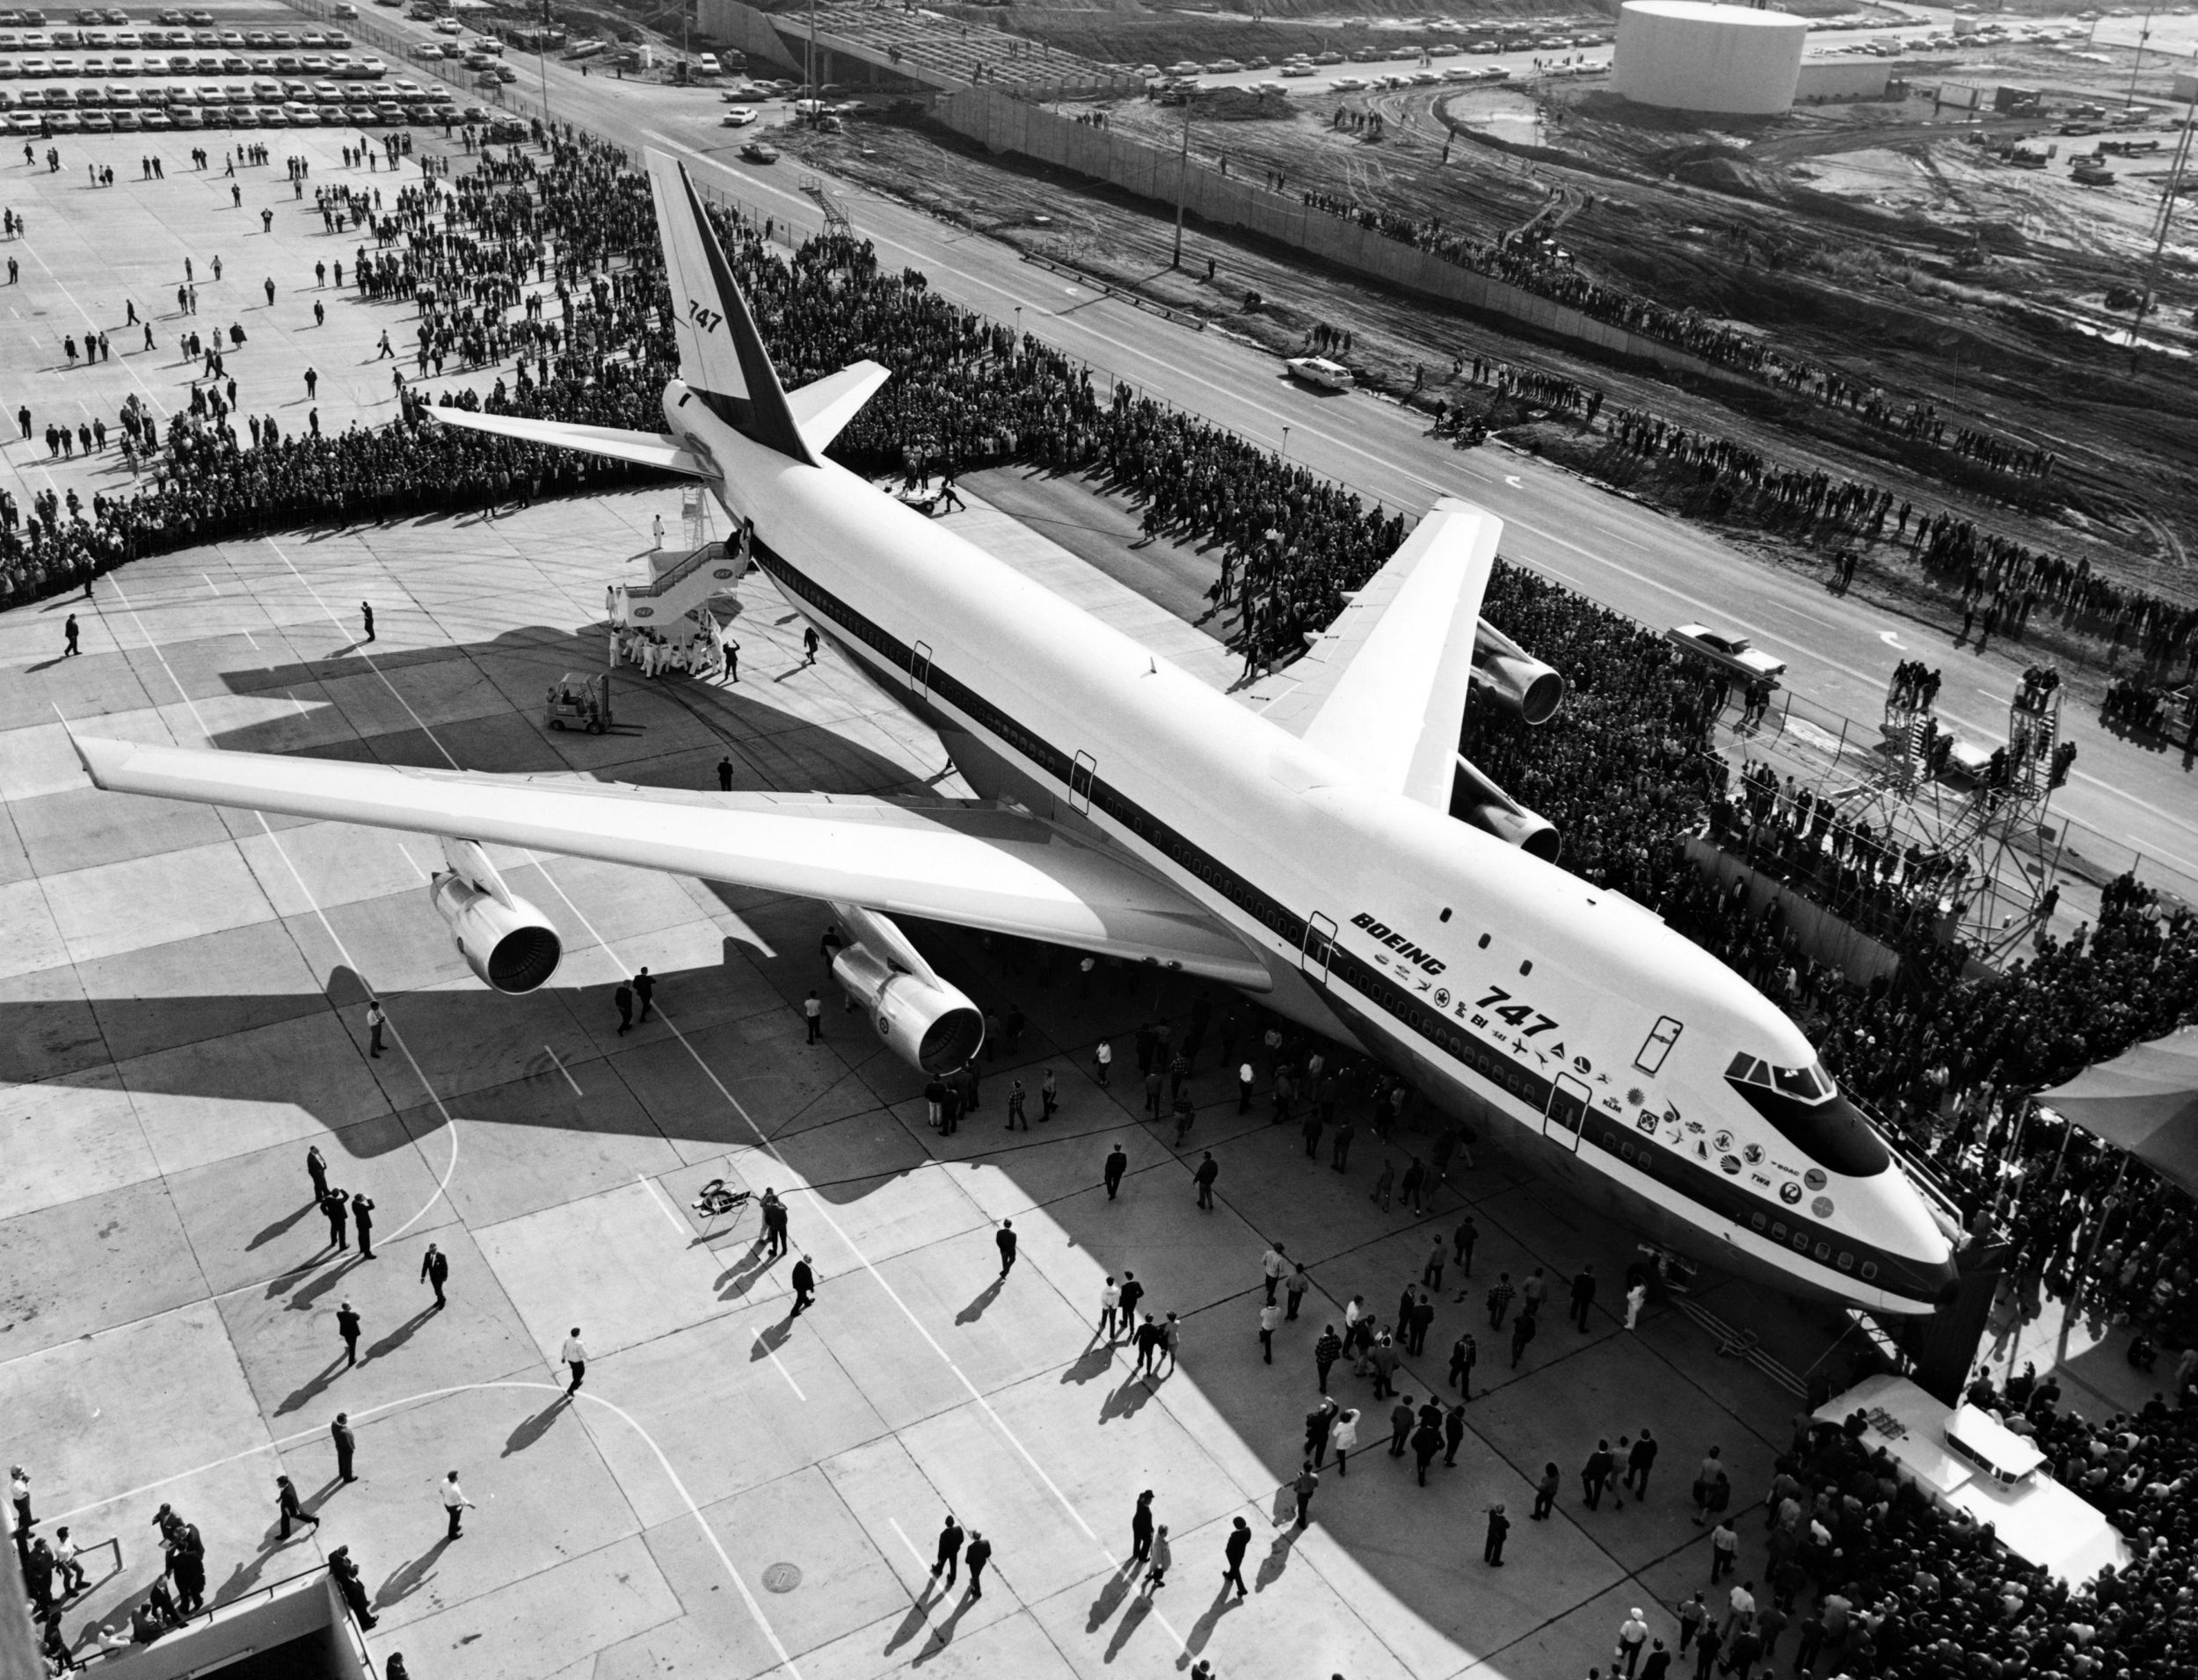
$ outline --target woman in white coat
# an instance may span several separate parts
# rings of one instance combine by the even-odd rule
[[[1348,1408],[1339,1415],[1331,1428],[1328,1443],[1329,1448],[1335,1452],[1337,1474],[1341,1476],[1347,1473],[1346,1463],[1348,1453],[1357,1446],[1360,1411],[1357,1408]]]

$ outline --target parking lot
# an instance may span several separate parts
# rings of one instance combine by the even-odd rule
[[[37,11],[0,11],[0,114],[16,134],[45,137],[64,134],[488,121],[491,114],[441,79],[499,75],[497,59],[479,37],[449,40],[446,49],[460,56],[421,62],[419,80],[397,72],[383,59],[360,50],[341,28],[302,28],[295,13],[270,13],[266,27],[237,20],[218,28],[211,12],[170,10],[135,17],[119,9],[75,12],[64,25]]]

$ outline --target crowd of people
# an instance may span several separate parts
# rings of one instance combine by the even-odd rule
[[[1567,709],[1540,730],[1476,706],[1464,747],[1487,773],[1564,832],[1567,868],[1651,907],[1802,1015],[1842,1085],[1946,1170],[1978,1227],[2006,1234],[2025,1287],[2078,1290],[2164,1330],[2186,1318],[2198,1229],[2183,1195],[2034,1117],[2031,1094],[2187,1018],[2198,1005],[2198,921],[2127,878],[2107,891],[2098,921],[1984,978],[1969,973],[1966,951],[1903,927],[1898,972],[1862,987],[1805,958],[1773,904],[1756,911],[1689,860],[1687,839],[1742,819],[1824,860],[1852,891],[1867,884],[1920,905],[1960,891],[1958,863],[1899,849],[1756,770],[1734,779],[1713,747],[1723,689],[1668,643],[1559,584],[1499,564],[1483,610],[1570,681]],[[917,271],[884,271],[870,245],[842,234],[814,238],[782,262],[761,229],[725,217],[720,231],[790,387],[873,356],[896,376],[841,435],[838,455],[857,469],[917,476],[1016,458],[1094,476],[1140,503],[1146,532],[1202,544],[1248,670],[1288,658],[1395,549],[1406,522],[1263,447],[1120,387],[1103,387],[1069,357],[939,299]],[[1775,1600],[1811,1579],[1822,1591],[1801,1633],[1852,1673],[1923,1677],[1948,1670],[1950,1651],[1977,1675],[2082,1680],[2186,1671],[2195,1654],[2186,1604],[2198,1432],[2186,1409],[2089,1425],[2040,1407],[2043,1385],[1994,1400],[2029,1422],[2056,1466],[2130,1534],[2139,1562],[2092,1587],[2064,1588],[2013,1560],[1991,1537],[1892,1487],[1847,1429],[1797,1440],[1770,1504]],[[421,301],[415,367],[497,368],[486,407],[610,425],[650,425],[676,360],[649,194],[620,152],[556,135],[543,150],[482,155],[472,172],[323,199],[369,238],[348,269],[366,295]],[[156,465],[149,485],[79,508],[44,498],[26,520],[0,506],[0,572],[17,598],[74,585],[134,555],[287,525],[480,507],[625,482],[627,467],[431,423],[433,404],[407,384],[396,423],[324,437],[218,411],[120,422]],[[2187,649],[2198,617],[2142,597],[1855,482],[1784,470],[1738,447],[1624,410],[1611,421],[1619,448],[1670,460],[1794,522],[1909,541],[1922,562],[1974,585],[2117,620],[2145,648]],[[1330,1124],[1354,1065],[1315,1066],[1316,1046],[1274,1044],[1278,1117]],[[1475,372],[1546,404],[1574,400],[1492,364]],[[1379,1379],[1381,1335],[1368,1314],[1346,1349]],[[1401,1301],[1391,1342],[1419,1313]]]

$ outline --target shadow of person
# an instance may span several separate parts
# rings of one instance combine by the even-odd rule
[[[312,1276],[292,1294],[287,1304],[287,1311],[309,1311],[318,1299],[331,1290],[353,1269],[364,1261],[355,1249],[345,1253],[337,1264],[315,1270]],[[269,1299],[280,1292],[279,1287],[270,1286]]]
[[[1194,1657],[1204,1649],[1222,1618],[1241,1602],[1225,1580],[1214,1598],[1205,1610],[1186,1637],[1183,1648],[1176,1665],[1180,1669],[1187,1668]]]
[[[1294,1516],[1292,1525],[1275,1538],[1267,1555],[1261,1562],[1253,1584],[1254,1591],[1262,1591],[1280,1579],[1286,1568],[1292,1550],[1303,1531],[1294,1527]]]
[[[1094,1633],[1110,1618],[1120,1606],[1140,1566],[1135,1558],[1127,1560],[1108,1577],[1089,1609],[1086,1633]]]
[[[767,1277],[774,1262],[774,1258],[759,1255],[760,1243],[750,1248],[747,1255],[721,1273],[715,1282],[721,1299],[736,1298],[745,1295],[760,1281]]]
[[[325,1391],[340,1371],[348,1368],[347,1356],[338,1355],[330,1364],[286,1397],[276,1407],[276,1415],[282,1415],[298,1410]]]
[[[296,1210],[263,1227],[246,1246],[246,1252],[251,1252],[287,1232],[309,1213],[317,1211],[317,1204],[310,1199]]]
[[[1081,1385],[1106,1375],[1110,1369],[1114,1345],[1110,1341],[1090,1345],[1076,1361],[1066,1368],[1060,1378],[1061,1383]]]
[[[1124,1649],[1138,1628],[1153,1612],[1154,1606],[1150,1595],[1141,1594],[1133,1598],[1129,1610],[1121,1617],[1102,1661],[1112,1663]]]
[[[1005,1276],[996,1279],[976,1297],[957,1314],[955,1321],[958,1326],[974,1323],[981,1320],[986,1311],[997,1298],[1004,1284]]]
[[[558,1414],[570,1403],[571,1396],[561,1393],[538,1413],[521,1421],[511,1432],[499,1456],[506,1458],[527,1450],[544,1436],[554,1423]]]
[[[437,1309],[432,1302],[368,1349],[365,1356],[369,1359],[389,1354],[406,1343],[421,1325],[435,1315]]]
[[[1153,1391],[1141,1374],[1132,1373],[1124,1382],[1110,1393],[1101,1408],[1098,1422],[1103,1424],[1116,1419],[1126,1419],[1132,1416],[1150,1400]]]
[[[928,1625],[932,1596],[938,1584],[936,1577],[926,1581],[920,1593],[912,1603],[907,1614],[898,1626],[881,1654],[889,1655],[911,1640]]]
[[[411,1596],[427,1582],[440,1557],[452,1542],[447,1533],[418,1558],[401,1566],[388,1577],[375,1595],[372,1606],[378,1611]]]
[[[796,1320],[790,1312],[787,1318],[761,1329],[756,1334],[751,1353],[751,1363],[756,1363],[768,1357],[785,1343]]]
[[[972,1598],[965,1589],[945,1619],[933,1625],[931,1637],[911,1662],[911,1669],[918,1668],[943,1653],[952,1641],[959,1621],[979,1600]]]

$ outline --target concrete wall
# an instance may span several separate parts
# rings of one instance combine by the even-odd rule
[[[1358,222],[1303,206],[1296,193],[1277,193],[1252,182],[1224,176],[1195,156],[1185,164],[1178,155],[1056,114],[991,90],[975,89],[936,99],[933,113],[946,126],[999,152],[1012,152],[1106,182],[1156,203],[1173,206],[1180,187],[1187,212],[1215,226],[1242,229],[1412,292],[1506,318],[1605,351],[1722,382],[1753,383],[1734,372],[1363,227]]]
[[[697,29],[702,35],[724,42],[751,56],[760,65],[768,62],[790,73],[799,74],[800,64],[789,52],[767,15],[739,0],[698,0]]]
[[[1699,836],[1685,842],[1689,859],[1713,876],[1728,892],[1735,880],[1745,881],[1747,907],[1753,913],[1775,897],[1784,922],[1792,928],[1803,952],[1819,963],[1843,973],[1852,984],[1866,986],[1881,973],[1889,979],[1899,969],[1899,956],[1889,947],[1860,931],[1799,893]]]
[[[1892,62],[1881,59],[1836,57],[1805,61],[1800,67],[1794,98],[1798,103],[1821,99],[1872,99],[1884,97],[1892,74]]]
[[[132,1680],[178,1680],[318,1634],[325,1640],[326,1673],[346,1680],[367,1680],[370,1674],[360,1642],[351,1627],[330,1575],[316,1571],[280,1583],[264,1593],[254,1593],[148,1646],[136,1647],[119,1661]]]

